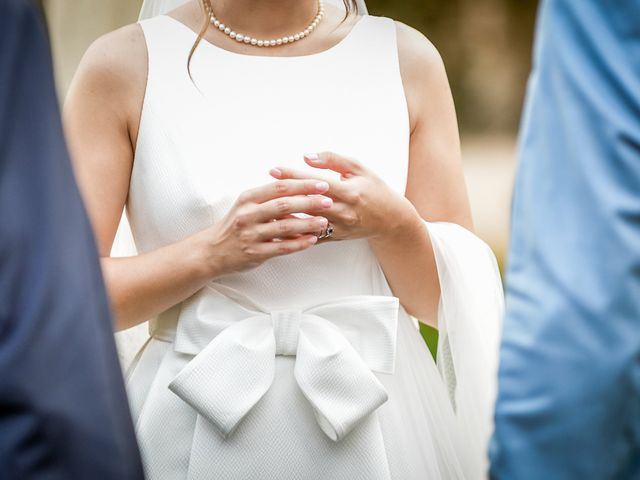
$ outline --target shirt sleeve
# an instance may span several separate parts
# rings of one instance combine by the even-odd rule
[[[492,479],[573,479],[638,478],[640,474],[640,104],[640,1],[620,0],[613,9],[607,1],[575,2],[564,0],[544,0],[539,13],[534,63],[521,130],[519,165],[513,205],[511,244],[506,281],[506,311],[501,352],[495,432],[491,449]]]

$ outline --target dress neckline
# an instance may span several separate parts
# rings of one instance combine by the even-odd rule
[[[328,48],[319,52],[302,55],[283,56],[265,55],[257,55],[234,52],[221,47],[204,38],[201,39],[201,43],[205,45],[206,47],[224,54],[239,58],[258,59],[274,59],[274,61],[285,61],[316,58],[330,54],[341,49],[346,44],[369,15],[364,13],[355,23],[344,37],[335,44]],[[169,18],[171,23],[177,24],[180,27],[192,35],[194,39],[199,35],[185,24],[178,20],[166,14],[162,14],[158,16]]]

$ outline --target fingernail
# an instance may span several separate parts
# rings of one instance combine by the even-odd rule
[[[279,176],[283,173],[278,169],[276,168],[272,168],[269,172],[274,175]]]
[[[324,191],[328,189],[329,188],[329,184],[328,183],[324,181],[320,181],[315,184],[316,189],[322,191]]]
[[[307,159],[312,162],[316,162],[316,163],[320,161],[319,157],[317,153],[310,153],[304,155],[306,159]]]
[[[322,205],[326,207],[331,206],[333,202],[331,198],[323,198],[321,201]]]
[[[323,217],[321,217],[318,219],[318,223],[322,226],[324,227],[325,226],[328,224],[328,219]]]
[[[309,243],[314,244],[316,243],[318,239],[315,235],[308,238]]]

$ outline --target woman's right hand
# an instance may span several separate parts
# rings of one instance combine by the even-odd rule
[[[328,183],[322,180],[296,179],[287,179],[274,182],[242,192],[222,220],[203,232],[206,243],[206,256],[218,275],[243,271],[256,267],[270,258],[305,250],[317,242],[317,235],[327,224],[327,219],[320,214],[332,205],[332,198],[323,195],[329,188]],[[304,213],[313,216],[306,218],[297,218],[293,213]]]

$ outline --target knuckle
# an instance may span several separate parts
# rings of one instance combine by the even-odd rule
[[[358,221],[358,216],[353,213],[346,213],[343,217],[343,223],[348,226],[351,227],[357,225]]]
[[[255,248],[251,246],[252,247],[247,247],[244,251],[245,258],[245,262],[250,266],[255,266],[261,263],[262,259],[260,254]]]
[[[237,213],[233,221],[233,227],[236,231],[243,230],[250,222],[250,215],[248,211],[242,210]]]
[[[280,255],[284,255],[290,253],[292,250],[291,245],[287,242],[282,242],[277,246],[277,251]]]
[[[250,248],[250,244],[251,244],[255,237],[255,233],[251,230],[248,229],[244,229],[239,232],[238,237],[240,241],[243,246],[243,248]]]
[[[275,204],[276,210],[281,213],[285,213],[289,211],[290,205],[289,201],[285,199],[278,199]]]
[[[292,225],[288,222],[284,221],[280,221],[279,223],[278,221],[278,231],[283,234],[287,234],[292,232]]]
[[[296,244],[296,250],[302,250],[311,246],[312,245],[309,241],[305,239],[300,239]]]
[[[257,246],[254,242],[249,242],[251,243],[243,244],[241,248],[244,255],[247,260],[251,262],[257,262],[261,260],[262,254]]]
[[[332,162],[335,160],[336,156],[334,152],[328,151],[324,151],[326,152],[322,152],[322,154],[325,160],[331,162]]]
[[[288,191],[289,187],[288,182],[284,181],[276,181],[274,185],[274,191],[277,193],[283,193]]]
[[[324,207],[323,201],[325,197],[321,196],[314,198],[310,198],[307,200],[308,206],[309,209],[320,208]]]
[[[247,190],[242,192],[238,195],[237,200],[239,204],[243,204],[248,203],[250,200],[251,202],[252,194],[250,190]]]
[[[345,196],[348,203],[355,204],[359,202],[361,198],[360,192],[359,192],[355,190],[350,190],[346,192]]]

